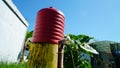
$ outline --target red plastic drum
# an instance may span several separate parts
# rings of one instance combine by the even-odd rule
[[[44,42],[56,44],[58,44],[58,41],[62,40],[64,36],[64,17],[63,13],[58,10],[54,8],[50,7],[51,8],[45,8],[39,11],[37,15],[36,23],[33,35],[32,43],[33,41],[33,43]]]

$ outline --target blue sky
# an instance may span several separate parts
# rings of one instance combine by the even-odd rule
[[[29,24],[28,30],[34,30],[34,26],[36,18],[36,15],[37,13],[40,9],[52,6],[60,10],[64,13],[65,17],[65,29],[64,33],[67,34],[71,33],[74,34],[78,35],[79,34],[85,34],[93,37],[97,40],[108,40],[120,42],[120,4],[120,0],[28,0],[12,0],[14,4],[15,4],[22,14],[25,17]]]

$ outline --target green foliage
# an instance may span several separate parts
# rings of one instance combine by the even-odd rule
[[[4,62],[0,62],[0,68],[27,68],[27,63],[12,63]]]
[[[26,32],[26,36],[25,40],[26,40],[31,37],[32,37],[33,33],[33,31],[28,31]]]
[[[94,38],[83,34],[81,35],[77,35],[69,34],[70,38],[76,42],[76,44],[85,43],[87,43],[92,39]]]
[[[81,48],[80,46],[85,46],[83,45],[87,43],[92,39],[94,38],[86,35],[76,35],[70,34],[67,36],[71,37],[68,39],[72,41],[72,43],[66,44],[66,46],[64,50],[64,67],[67,68],[91,68],[91,65],[89,61],[87,60],[89,59],[84,58],[85,53],[86,54],[90,56],[92,56],[92,53]],[[66,35],[65,38],[67,38]]]

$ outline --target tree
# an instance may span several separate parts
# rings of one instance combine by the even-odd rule
[[[31,42],[30,40],[29,42],[29,38],[31,38],[33,34],[33,31],[27,31],[26,33],[25,42],[24,40],[24,45],[21,52],[20,53],[20,62],[23,62],[24,60],[24,53],[27,48],[29,50]]]
[[[66,45],[64,51],[64,67],[67,68],[91,68],[91,65],[89,61],[85,58],[82,57],[86,54],[92,56],[93,52],[94,54],[98,54],[98,52],[88,45],[88,42],[92,39],[94,38],[86,35],[77,35],[69,34],[68,37],[69,35],[69,40],[71,40],[71,43],[67,44]],[[86,47],[87,45],[87,49]],[[66,39],[66,36],[65,37]]]
[[[32,37],[33,33],[33,31],[27,31],[26,34],[25,40],[26,40],[31,37]]]

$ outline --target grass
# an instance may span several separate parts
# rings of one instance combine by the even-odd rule
[[[27,64],[25,63],[10,63],[4,62],[0,62],[0,68],[27,68]]]

